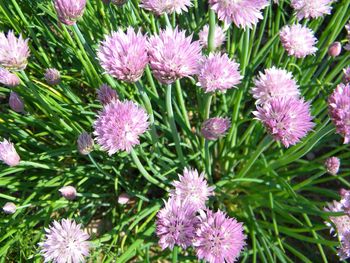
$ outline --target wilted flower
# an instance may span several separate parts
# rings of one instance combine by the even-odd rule
[[[329,157],[325,162],[325,166],[327,170],[327,172],[331,174],[332,175],[336,175],[338,173],[340,165],[340,159],[336,157]]]
[[[276,98],[261,106],[263,107],[257,106],[257,111],[253,112],[257,119],[261,121],[276,141],[280,141],[286,148],[297,143],[313,128],[314,124],[312,121],[312,117],[310,113],[310,104],[302,99],[290,98]]]
[[[5,203],[5,204],[2,209],[3,209],[4,213],[9,214],[13,214],[15,213],[17,208],[16,209],[16,205],[12,202],[9,202]]]
[[[67,219],[63,219],[60,223],[55,220],[48,230],[45,227],[46,235],[45,240],[39,244],[42,254],[46,262],[53,261],[51,262],[60,263],[66,262],[77,263],[84,262],[84,257],[86,257],[89,253],[90,242],[88,241],[89,235],[81,230],[81,225],[76,223],[74,220]]]
[[[122,205],[126,204],[130,201],[130,197],[127,193],[123,193],[119,195],[118,198],[118,203]]]
[[[239,84],[242,78],[239,72],[239,65],[235,61],[230,59],[227,54],[223,54],[215,53],[216,54],[211,53],[208,57],[203,59],[200,69],[198,77],[199,82],[198,84],[203,88],[206,93],[218,91],[224,92],[228,89],[235,87]]]
[[[6,164],[10,166],[15,166],[19,164],[20,160],[20,158],[14,147],[13,143],[5,139],[1,142],[0,143],[0,160],[4,162]]]
[[[9,101],[9,105],[12,110],[19,113],[23,113],[24,111],[24,104],[20,96],[15,92],[11,92],[10,94]]]
[[[214,49],[216,49],[220,47],[224,42],[226,40],[226,36],[224,30],[219,26],[215,26],[214,35]],[[205,25],[199,33],[199,41],[201,45],[205,48],[209,47],[208,46],[209,27],[209,25]]]
[[[196,212],[194,208],[191,204],[182,204],[181,201],[175,198],[171,198],[165,203],[165,207],[160,210],[157,215],[156,228],[156,233],[159,238],[159,244],[163,250],[168,247],[172,250],[175,244],[176,245],[180,246],[184,249],[191,245],[195,236],[195,232],[198,225],[199,221],[195,213]]]
[[[340,42],[335,42],[331,44],[328,50],[328,54],[329,56],[336,57],[340,55],[342,47]]]
[[[8,87],[14,87],[19,85],[20,84],[20,80],[17,75],[10,72],[7,69],[3,68],[0,67],[0,83]]]
[[[78,151],[83,155],[88,155],[93,149],[94,145],[94,141],[90,134],[85,131],[79,135],[77,142],[78,146]]]
[[[26,68],[28,62],[27,61],[29,54],[30,54],[28,44],[28,39],[24,40],[21,35],[17,39],[15,36],[13,31],[9,31],[6,38],[4,33],[0,31],[0,65],[8,69],[15,70],[22,70]]]
[[[229,119],[227,118],[214,117],[214,118],[207,119],[207,120],[202,123],[201,128],[201,132],[204,138],[208,140],[215,140],[225,135],[226,131],[230,128],[231,124]]]
[[[171,184],[176,188],[171,191],[171,196],[180,200],[184,204],[191,204],[195,210],[201,209],[205,208],[205,204],[209,197],[214,195],[214,191],[215,187],[213,186],[208,186],[204,173],[199,174],[197,170],[189,168],[184,168],[183,175],[179,175],[179,181],[175,181]]]
[[[300,94],[296,81],[293,77],[292,73],[289,72],[283,69],[279,69],[275,67],[267,69],[263,72],[259,72],[259,76],[257,78],[254,82],[256,86],[252,90],[253,97],[256,99],[256,104],[263,104],[269,102],[271,99],[278,98],[288,97],[299,98]]]
[[[336,132],[344,137],[344,144],[350,143],[350,88],[350,84],[345,85],[341,83],[336,88],[328,99],[329,113],[332,121],[336,127]]]
[[[176,80],[181,78],[190,76],[198,73],[199,69],[199,62],[201,58],[201,48],[198,41],[191,42],[192,40],[192,36],[186,37],[185,31],[179,31],[178,28],[173,29],[167,28],[166,30],[162,30],[158,36],[150,36],[148,43],[148,52],[150,60],[150,65],[154,75],[157,80],[164,84],[171,84]]]
[[[297,16],[299,20],[303,19],[304,18],[316,18],[321,17],[326,14],[330,14],[332,9],[331,4],[335,1],[333,0],[291,0],[291,5],[297,12]]]
[[[128,27],[126,34],[120,29],[116,32],[112,32],[111,36],[106,36],[104,41],[100,45],[97,55],[102,67],[107,73],[116,78],[128,82],[135,82],[140,79],[148,62],[148,59],[146,45],[146,38],[139,30],[136,34],[132,27]]]
[[[47,68],[44,76],[46,81],[49,85],[55,85],[59,84],[61,80],[60,73],[57,69],[53,68]]]
[[[192,5],[190,0],[175,0],[177,1],[171,0],[141,0],[140,7],[141,7],[152,12],[157,15],[168,14],[177,13],[181,15],[182,11],[187,12],[189,7]]]
[[[98,100],[100,101],[102,105],[106,105],[113,101],[117,100],[119,99],[118,95],[116,91],[106,84],[102,84],[97,92],[98,96]]]
[[[219,19],[226,22],[229,25],[232,21],[237,27],[244,28],[246,27],[251,28],[257,24],[260,19],[264,19],[261,11],[263,9],[270,4],[268,0],[236,0],[232,1],[222,0],[209,0],[209,4],[212,10],[214,10],[217,14]]]
[[[287,26],[283,27],[280,32],[280,38],[283,46],[288,53],[289,56],[294,56],[297,58],[303,58],[308,55],[313,54],[317,51],[317,47],[314,47],[318,40],[314,36],[313,31],[305,26],[298,24]]]
[[[196,232],[196,238],[194,244],[198,259],[212,263],[227,262],[235,262],[245,245],[245,236],[243,232],[243,224],[238,222],[233,218],[229,218],[223,211],[213,212],[208,210],[206,211],[201,211],[199,216],[200,220],[199,226]]]
[[[343,71],[344,72],[343,81],[346,83],[350,83],[350,67],[346,67],[348,68],[344,68]]]
[[[103,150],[108,151],[108,154],[111,155],[119,151],[125,151],[130,152],[133,147],[139,144],[139,136],[143,134],[149,127],[148,116],[145,110],[131,101],[112,101],[110,104],[106,105],[102,111],[99,114],[94,124],[95,129],[94,133],[97,137],[97,141]]]
[[[72,186],[65,186],[61,188],[60,187],[59,191],[61,195],[65,198],[69,200],[74,200],[76,197],[77,193],[76,189]]]
[[[74,25],[79,18],[83,15],[85,8],[86,4],[86,0],[55,0],[54,3],[55,8],[59,19],[63,24],[70,25]]]

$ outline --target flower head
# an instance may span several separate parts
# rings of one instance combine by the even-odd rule
[[[325,161],[325,165],[327,172],[331,174],[332,175],[336,175],[338,173],[340,165],[340,159],[336,157],[330,157]]]
[[[60,187],[59,191],[62,196],[68,200],[74,200],[76,198],[77,192],[75,188],[76,187],[70,186],[65,186],[61,188]]]
[[[209,4],[212,10],[214,10],[217,14],[219,19],[226,22],[228,25],[232,22],[238,27],[243,28],[247,28],[245,27],[251,28],[258,23],[259,20],[264,18],[260,11],[270,4],[268,0],[236,0],[232,1],[222,0],[209,0]]]
[[[301,99],[291,98],[276,98],[261,106],[263,107],[257,106],[257,111],[253,113],[257,119],[261,121],[276,141],[280,141],[286,148],[297,143],[313,128],[314,124],[312,121],[312,117],[310,113],[310,104]]]
[[[336,132],[344,137],[344,144],[350,143],[350,84],[345,85],[341,83],[336,88],[331,95],[328,100],[329,113],[332,121],[336,127]]]
[[[60,73],[57,69],[53,68],[48,68],[45,73],[44,75],[46,82],[50,85],[55,85],[59,84],[61,80]]]
[[[116,91],[106,84],[102,84],[97,92],[98,96],[98,100],[100,101],[102,105],[106,105],[113,101],[120,99]]]
[[[214,37],[214,49],[216,49],[220,47],[224,42],[226,39],[225,31],[219,26],[215,26]],[[199,41],[201,45],[205,48],[209,47],[208,46],[208,45],[209,25],[205,25],[199,33]]]
[[[191,204],[195,210],[205,208],[205,204],[209,197],[214,195],[214,191],[215,187],[213,186],[208,186],[204,173],[199,174],[197,170],[189,168],[185,168],[183,174],[184,175],[179,175],[179,181],[175,181],[171,184],[176,188],[171,191],[171,196],[179,199],[182,203],[187,204]]]
[[[19,85],[20,84],[20,80],[17,75],[10,72],[7,69],[0,67],[0,83],[8,87],[14,87]]]
[[[130,152],[133,147],[139,144],[139,136],[147,130],[149,125],[148,116],[145,110],[131,101],[112,101],[111,103],[105,106],[103,110],[99,113],[98,117],[94,124],[95,129],[94,133],[97,137],[97,141],[103,150],[108,151],[108,154],[111,155],[119,151],[125,151]]]
[[[202,123],[201,128],[201,133],[205,139],[210,140],[216,140],[221,137],[225,135],[226,131],[230,128],[231,124],[229,119],[227,118],[214,117],[214,118],[207,119],[207,120]]]
[[[8,31],[7,36],[2,32],[0,32],[0,65],[8,69],[15,70],[22,70],[26,68],[28,62],[27,60],[30,54],[28,44],[28,39],[24,40],[21,35],[17,39],[13,31]]]
[[[283,69],[279,69],[275,67],[267,69],[263,72],[259,72],[259,75],[254,82],[256,86],[252,90],[253,97],[256,99],[256,104],[263,104],[269,102],[271,99],[278,98],[288,97],[299,98],[300,94],[296,81],[293,77],[292,73],[289,72]]]
[[[349,216],[350,214],[350,192],[349,190],[341,189],[340,192],[341,198],[340,202],[345,213],[346,212]]]
[[[343,234],[343,238],[341,240],[341,244],[338,250],[337,256],[338,255],[340,259],[341,260],[345,260],[350,257],[350,230],[349,230]]]
[[[89,235],[81,230],[81,225],[76,223],[74,220],[64,219],[60,222],[54,221],[52,225],[47,229],[45,229],[46,233],[46,236],[43,242],[39,243],[40,249],[46,263],[47,262],[51,261],[55,263],[61,263],[66,262],[77,263],[84,262],[84,258],[89,254],[89,250],[90,244],[88,240],[89,239]]]
[[[123,205],[127,204],[130,200],[130,196],[126,193],[121,193],[118,197],[118,203],[122,205]]]
[[[166,30],[162,30],[158,36],[150,36],[148,43],[148,51],[150,62],[150,66],[156,79],[164,84],[171,84],[176,80],[181,78],[190,76],[198,73],[199,67],[199,62],[201,58],[201,50],[200,43],[197,41],[192,42],[192,36],[186,37],[185,31],[179,31],[178,28],[173,29],[167,28]]]
[[[79,18],[83,15],[85,8],[86,4],[86,0],[55,0],[54,5],[59,19],[63,24],[70,25],[74,25]]]
[[[291,5],[297,12],[297,16],[299,20],[303,19],[304,18],[316,18],[321,17],[326,14],[330,14],[331,12],[331,4],[335,1],[333,0],[291,0]]]
[[[23,101],[19,95],[15,92],[11,92],[10,94],[9,101],[9,105],[12,110],[19,113],[23,113],[24,111],[24,105]]]
[[[85,131],[79,135],[77,142],[78,146],[78,151],[83,155],[88,155],[93,149],[94,145],[94,141],[90,134]]]
[[[1,142],[0,143],[0,160],[4,162],[6,164],[10,166],[15,166],[19,164],[20,162],[20,158],[14,147],[13,143],[9,142],[9,141],[5,139]]]
[[[346,67],[348,68],[344,68],[343,71],[344,75],[343,77],[343,81],[346,83],[350,83],[350,67]]]
[[[230,88],[235,87],[241,82],[242,77],[239,72],[239,65],[235,61],[230,59],[226,53],[221,55],[218,53],[215,54],[211,53],[208,57],[203,59],[199,73],[198,78],[199,82],[198,84],[203,88],[206,93],[210,92],[221,91],[225,91]]]
[[[345,50],[350,51],[350,21],[346,26],[345,24],[345,28],[347,32],[347,43],[344,47]]]
[[[112,76],[120,80],[133,83],[140,79],[148,62],[146,43],[146,37],[139,30],[136,34],[132,27],[129,27],[125,33],[120,29],[116,32],[112,32],[111,36],[106,36],[104,41],[100,45],[97,55],[103,69]]]
[[[200,218],[200,223],[196,233],[196,238],[194,244],[198,259],[203,259],[210,263],[233,262],[237,259],[240,253],[243,249],[245,245],[245,236],[243,232],[243,224],[238,222],[233,218],[229,218],[223,211],[213,212],[209,210],[205,211],[201,211],[199,218]]]
[[[2,207],[4,208],[2,208],[5,214],[13,214],[15,213],[17,208],[15,204],[12,202],[8,202]]]
[[[181,15],[182,11],[187,12],[189,7],[192,5],[190,0],[175,0],[177,1],[171,0],[141,0],[141,2],[140,7],[141,7],[152,12],[157,15],[168,14],[177,13]]]
[[[183,204],[179,199],[171,198],[165,203],[165,207],[160,210],[157,215],[156,228],[156,233],[159,238],[159,244],[163,250],[168,247],[172,250],[175,244],[182,247],[182,248],[186,248],[191,245],[195,236],[195,232],[198,225],[199,221],[196,215],[194,207],[190,204]]]
[[[314,34],[312,30],[306,27],[299,24],[288,26],[283,27],[280,32],[280,38],[283,46],[288,53],[289,56],[294,56],[297,58],[303,58],[310,54],[314,54],[317,50],[315,46],[317,40],[314,36]]]
[[[328,51],[328,55],[332,57],[336,57],[340,55],[342,48],[342,46],[340,42],[336,42],[332,43],[329,47]]]

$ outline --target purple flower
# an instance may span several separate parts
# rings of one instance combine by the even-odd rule
[[[350,67],[346,67],[348,68],[344,68],[343,71],[344,75],[343,77],[343,81],[346,83],[350,83]]]
[[[350,21],[345,27],[345,28],[347,31],[347,42],[348,42],[344,47],[345,50],[350,51]]]
[[[0,67],[0,83],[8,87],[14,87],[19,85],[20,84],[20,80],[17,75],[14,74],[8,71],[7,69],[3,68]]]
[[[335,1],[333,0],[291,0],[291,5],[297,12],[298,21],[304,18],[316,18],[321,17],[326,14],[330,14],[331,12],[331,4]]]
[[[259,75],[254,82],[256,86],[252,90],[253,97],[256,99],[256,104],[264,104],[275,98],[291,97],[295,98],[299,98],[300,94],[296,81],[293,77],[292,73],[289,72],[283,69],[279,69],[275,67],[269,69],[265,69],[264,73],[259,71]]]
[[[330,157],[325,161],[325,165],[327,172],[331,174],[332,175],[336,175],[338,173],[340,165],[340,159],[336,157]]]
[[[226,131],[230,128],[231,124],[229,119],[227,118],[214,117],[214,118],[207,119],[207,120],[203,122],[201,128],[201,132],[204,138],[208,140],[216,140],[221,137],[225,135]]]
[[[235,87],[241,82],[242,77],[239,72],[239,65],[235,61],[230,59],[227,54],[223,54],[215,53],[216,54],[211,53],[208,57],[203,59],[198,77],[199,82],[198,85],[202,87],[206,93],[218,91],[222,91],[223,92],[230,88]]]
[[[15,213],[17,208],[16,209],[16,205],[12,202],[8,202],[2,207],[4,208],[2,208],[5,214],[13,214]]]
[[[112,76],[120,80],[133,83],[140,79],[148,62],[146,43],[147,43],[146,36],[143,36],[139,30],[136,34],[132,27],[128,27],[126,34],[120,29],[116,32],[112,32],[111,36],[106,36],[104,41],[100,45],[97,55],[103,69]]]
[[[185,31],[179,31],[178,28],[173,29],[167,28],[166,30],[162,30],[158,36],[150,36],[148,43],[148,51],[150,62],[150,66],[156,79],[163,84],[172,84],[175,80],[197,74],[199,70],[199,62],[201,58],[201,47],[198,41],[191,42],[192,40],[192,36],[186,37]]]
[[[341,198],[340,202],[344,211],[345,212],[349,215],[348,216],[350,215],[350,192],[349,190],[341,189],[340,192]]]
[[[9,105],[12,110],[19,113],[23,113],[24,111],[24,104],[20,96],[15,92],[11,92],[10,94],[9,101]]]
[[[146,111],[131,101],[112,101],[110,104],[106,105],[102,111],[99,114],[94,124],[95,131],[94,133],[97,137],[97,141],[103,150],[108,151],[108,154],[111,155],[119,151],[125,151],[130,152],[133,147],[139,144],[139,136],[147,130],[149,125],[148,118]]]
[[[215,187],[213,186],[208,186],[204,173],[199,174],[197,170],[189,168],[185,168],[183,174],[184,175],[179,175],[179,181],[172,182],[172,185],[176,188],[171,191],[170,195],[175,198],[178,198],[182,203],[186,204],[190,204],[196,210],[205,208],[205,204],[209,197],[214,195],[214,191]]]
[[[157,215],[156,228],[156,233],[159,238],[159,244],[163,250],[167,248],[173,249],[174,245],[178,245],[185,249],[192,244],[199,221],[196,215],[194,207],[190,204],[182,204],[181,201],[175,198],[171,198],[165,203],[165,207],[160,210]]]
[[[220,47],[224,42],[226,39],[225,31],[219,26],[217,25],[215,26],[214,37],[214,49],[216,49]],[[199,41],[201,45],[205,48],[209,47],[208,46],[208,45],[209,25],[205,25],[199,33]]]
[[[79,18],[83,15],[85,8],[86,4],[86,0],[55,0],[54,3],[55,8],[59,19],[63,24],[70,25],[74,25]]]
[[[141,0],[140,7],[141,7],[152,12],[157,15],[168,14],[177,13],[181,15],[182,11],[187,12],[189,7],[192,5],[190,0],[175,0],[177,1],[171,0]]]
[[[340,42],[336,42],[332,43],[329,47],[328,51],[328,55],[332,57],[336,57],[340,55],[342,48],[342,46]]]
[[[263,107],[257,106],[257,111],[253,112],[257,119],[261,121],[276,141],[280,141],[286,148],[297,143],[313,128],[314,124],[312,121],[312,117],[310,113],[310,104],[302,99],[290,98],[276,98],[261,106]]]
[[[213,263],[232,262],[236,261],[240,253],[243,249],[245,245],[245,236],[243,232],[243,224],[238,222],[233,218],[229,218],[223,211],[213,212],[209,210],[205,211],[201,211],[199,216],[200,220],[199,226],[196,232],[196,239],[193,245],[195,247],[198,259]]]
[[[303,58],[308,55],[313,54],[317,51],[317,47],[315,47],[317,40],[314,36],[313,31],[305,26],[299,24],[295,24],[295,25],[283,27],[280,32],[280,38],[283,46],[288,53],[289,56],[294,56],[297,58]]]
[[[330,117],[336,128],[337,133],[344,137],[344,144],[348,144],[350,141],[350,84],[345,85],[341,83],[336,88],[331,95],[328,100],[328,104]]]
[[[0,143],[0,160],[4,162],[6,164],[10,166],[15,166],[19,164],[20,162],[20,158],[14,147],[13,143],[5,139],[1,142]]]
[[[98,100],[100,101],[102,105],[106,105],[113,101],[117,100],[119,99],[118,95],[116,91],[106,84],[102,84],[97,92],[98,96]]]
[[[30,54],[28,44],[28,39],[24,40],[21,35],[17,39],[15,36],[13,31],[8,31],[7,36],[2,32],[0,32],[0,65],[8,69],[15,70],[22,70],[26,68],[28,62],[27,61],[29,54]]]
[[[60,73],[57,69],[53,68],[47,68],[44,76],[46,81],[49,85],[55,85],[59,84],[61,80]]]
[[[349,230],[344,233],[342,238],[341,241],[341,246],[339,247],[337,255],[339,256],[340,260],[345,260],[350,257],[350,230]]]
[[[246,27],[251,28],[257,24],[260,19],[263,19],[263,15],[261,14],[261,10],[265,8],[265,7],[269,5],[269,0],[236,0],[232,1],[222,0],[208,0],[209,4],[212,10],[214,10],[217,14],[219,19],[226,22],[229,25],[232,21],[237,27],[244,28]]]
[[[78,151],[83,155],[88,155],[93,150],[94,146],[94,141],[90,134],[85,131],[79,135],[77,142],[78,146]]]
[[[66,262],[77,263],[84,262],[84,259],[89,253],[90,242],[88,241],[89,235],[81,230],[81,225],[76,223],[74,220],[67,219],[63,219],[60,223],[55,220],[48,230],[45,227],[46,235],[45,240],[39,244],[40,249],[43,256],[46,262],[53,261],[51,262],[60,263]]]
[[[68,200],[74,200],[76,197],[77,193],[76,189],[72,186],[65,186],[61,188],[60,187],[59,191],[62,196]]]

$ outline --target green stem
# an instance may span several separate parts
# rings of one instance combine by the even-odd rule
[[[173,85],[169,84],[166,89],[166,108],[168,116],[168,119],[170,126],[173,138],[175,143],[175,147],[180,160],[182,166],[185,166],[185,162],[180,144],[180,140],[178,132],[176,126],[173,112],[172,103],[172,86]]]
[[[177,263],[178,261],[178,246],[175,245],[173,249],[172,256],[172,263]]]
[[[211,158],[209,148],[209,141],[207,140],[205,140],[204,145],[204,151],[205,161],[206,171],[208,178],[209,183],[212,184],[213,184],[213,182],[211,172]]]
[[[208,51],[210,52],[214,50],[215,40],[215,28],[216,24],[215,17],[215,13],[211,8],[209,11],[209,25],[208,42]]]
[[[176,89],[178,100],[183,117],[188,128],[191,130],[190,123],[188,117],[188,115],[184,101],[183,95],[182,92],[181,85],[179,80],[177,80],[176,83]]]
[[[74,23],[73,28],[82,44],[89,54],[93,59],[94,61],[96,60],[96,56],[95,54],[88,43],[86,41],[80,30],[77,25],[78,24],[75,24]]]
[[[172,28],[172,27],[171,23],[167,14],[165,12],[164,17],[166,24],[167,27]]]
[[[110,179],[114,179],[115,178],[111,175],[102,170],[102,169],[97,163],[94,159],[91,154],[88,154],[89,159],[90,159],[93,164],[98,170],[99,171],[105,176]]]

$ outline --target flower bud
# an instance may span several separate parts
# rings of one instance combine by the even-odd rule
[[[15,92],[11,92],[10,94],[9,101],[9,105],[12,110],[19,113],[23,113],[24,111],[24,104],[20,96]]]
[[[49,85],[55,85],[59,84],[61,80],[60,76],[60,72],[57,69],[53,68],[47,68],[44,76],[46,81]]]
[[[61,188],[60,187],[59,191],[63,197],[67,199],[68,200],[72,200],[76,198],[77,191],[76,190],[73,186],[65,186]]]
[[[123,193],[119,195],[118,198],[118,203],[122,205],[124,205],[128,203],[130,199],[130,196],[128,194],[124,193]]]
[[[4,213],[9,214],[14,214],[16,211],[16,205],[12,202],[8,202],[3,206],[2,210],[3,208]]]
[[[100,104],[106,105],[110,103],[111,101],[118,100],[119,98],[117,92],[109,86],[103,83],[97,92],[98,96],[98,100],[102,103]]]
[[[78,147],[79,152],[83,155],[88,155],[93,149],[94,145],[94,141],[89,133],[88,133],[84,131],[84,132],[80,134],[77,141]]]
[[[0,160],[4,162],[6,164],[10,166],[15,166],[19,164],[20,162],[20,158],[14,147],[13,143],[12,143],[7,140],[5,138],[3,142],[0,142]]]
[[[340,159],[336,157],[330,157],[325,161],[325,165],[327,172],[331,174],[332,175],[337,175],[338,171],[339,171],[340,163]]]
[[[83,15],[85,8],[86,4],[86,0],[55,0],[54,5],[59,19],[63,24],[70,25],[74,25],[79,18]]]
[[[341,43],[339,42],[333,42],[335,43],[331,44],[328,50],[328,55],[332,57],[336,57],[340,55],[342,48]]]
[[[208,140],[215,140],[224,135],[229,128],[230,126],[230,120],[227,118],[214,117],[216,118],[212,118],[208,119],[204,122],[203,123],[201,127],[201,132],[204,138]]]

